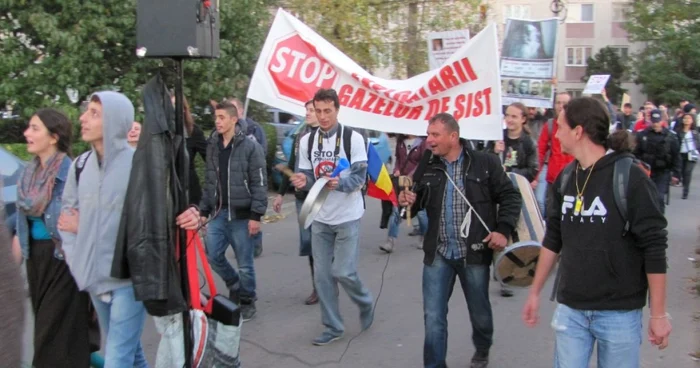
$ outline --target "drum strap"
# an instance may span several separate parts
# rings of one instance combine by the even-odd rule
[[[468,235],[471,224],[471,214],[473,213],[489,233],[490,235],[491,231],[477,211],[474,211],[474,209],[470,202],[465,195],[464,195],[455,182],[445,170],[442,170],[455,189],[466,203],[469,208],[460,229],[460,235],[465,239]]]

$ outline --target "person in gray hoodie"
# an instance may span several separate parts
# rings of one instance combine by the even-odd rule
[[[5,205],[0,190],[0,281],[0,300],[4,302],[4,307],[0,309],[0,340],[2,348],[0,350],[0,362],[6,367],[22,367],[22,339],[17,337],[23,334],[25,314],[23,285],[19,265],[13,261],[10,236],[11,232],[10,228],[5,220]],[[0,188],[4,182],[0,174]]]
[[[106,337],[105,356],[105,368],[135,367],[140,368],[148,367],[140,341],[146,314],[143,303],[135,300],[131,279],[120,280],[110,277],[121,215],[130,175],[134,150],[127,142],[127,134],[134,120],[134,107],[127,97],[117,92],[97,92],[91,96],[87,109],[80,118],[82,139],[91,145],[91,150],[78,157],[70,167],[63,195],[63,207],[58,226],[62,238],[65,257],[79,289],[88,291],[95,307],[101,328]]]

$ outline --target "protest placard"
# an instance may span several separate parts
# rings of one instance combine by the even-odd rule
[[[591,75],[589,78],[587,83],[582,93],[589,95],[596,94],[600,94],[605,87],[611,75]]]
[[[428,55],[429,69],[432,70],[438,68],[444,64],[450,56],[451,56],[465,44],[469,39],[469,30],[453,30],[455,31],[432,32],[428,33],[427,39],[428,43]]]
[[[506,23],[505,36],[500,62],[500,71],[503,94],[503,104],[508,105],[515,102],[520,102],[529,107],[551,108],[553,104],[553,80],[555,73],[555,54],[558,23],[558,19],[554,18],[534,21],[508,18]]]

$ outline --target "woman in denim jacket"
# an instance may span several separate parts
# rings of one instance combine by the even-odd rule
[[[60,235],[56,228],[61,208],[61,199],[66,178],[72,161],[69,155],[71,147],[72,125],[69,119],[61,112],[51,109],[42,109],[32,116],[24,133],[28,152],[34,155],[18,181],[17,212],[17,236],[22,256],[27,262],[27,275],[32,306],[35,317],[34,330],[34,354],[32,366],[37,368],[50,367],[88,367],[90,363],[90,351],[88,335],[89,299],[86,293],[80,292],[63,258]]]

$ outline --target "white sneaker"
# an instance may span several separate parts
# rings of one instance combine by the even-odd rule
[[[385,243],[379,246],[379,248],[383,251],[387,253],[392,253],[393,251],[394,246],[395,238],[393,238],[389,237]]]

